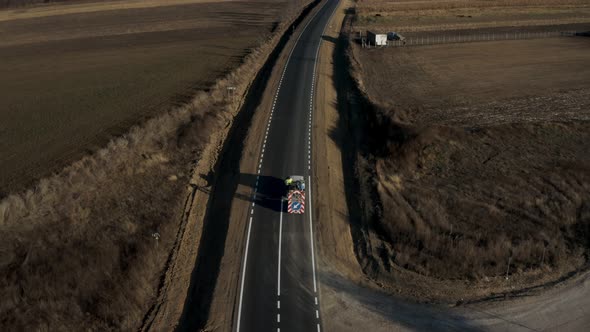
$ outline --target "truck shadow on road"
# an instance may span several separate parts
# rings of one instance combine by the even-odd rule
[[[234,197],[252,202],[254,202],[256,206],[266,208],[276,212],[286,212],[285,204],[281,204],[283,199],[287,193],[286,187],[283,179],[272,176],[261,175],[242,173],[240,176],[240,184],[242,185],[249,186],[252,190],[251,195],[244,195],[237,192]]]
[[[281,207],[282,200],[286,199],[287,190],[283,179],[272,176],[259,175],[244,173],[239,175],[239,184],[249,187],[252,191],[247,194],[238,192],[239,187],[234,194],[233,197],[241,200],[255,203],[255,206],[266,208],[276,212],[287,212],[286,206]],[[195,189],[210,194],[211,190],[207,187],[198,187]],[[206,174],[200,177],[205,178]]]

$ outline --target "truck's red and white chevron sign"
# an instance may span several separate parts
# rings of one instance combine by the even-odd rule
[[[304,191],[296,190],[292,190],[289,192],[288,199],[288,213],[301,214],[303,214],[305,209],[305,193]]]

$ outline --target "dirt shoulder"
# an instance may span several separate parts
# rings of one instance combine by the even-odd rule
[[[350,6],[350,1],[341,1],[325,31],[317,64],[318,77],[315,98],[315,108],[313,130],[313,140],[314,144],[313,157],[314,190],[317,194],[313,212],[316,220],[319,266],[336,270],[352,277],[358,276],[359,270],[355,255],[351,232],[350,215],[347,203],[347,194],[345,189],[344,156],[347,150],[345,137],[347,133],[341,129],[342,121],[338,108],[342,106],[338,100],[339,87],[335,81],[337,74],[334,70],[340,70],[334,62],[333,54],[336,50],[336,42],[339,37],[341,24],[344,17],[344,9]]]

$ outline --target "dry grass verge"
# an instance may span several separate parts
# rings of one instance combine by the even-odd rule
[[[6,330],[111,330],[137,329],[156,293],[161,273],[177,232],[191,170],[203,148],[216,132],[230,124],[251,81],[273,48],[278,38],[276,34],[247,56],[240,67],[214,85],[208,93],[201,92],[186,106],[153,119],[132,129],[128,134],[111,142],[107,147],[75,163],[53,177],[42,180],[34,188],[23,193],[10,195],[0,202],[0,232],[4,240],[0,246],[0,288],[4,298],[0,307],[0,326]],[[228,82],[236,88],[236,98],[230,103],[226,98]],[[297,6],[288,10],[291,16],[298,11]]]

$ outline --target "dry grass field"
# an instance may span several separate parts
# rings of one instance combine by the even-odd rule
[[[280,19],[281,3],[270,1],[204,2],[200,1],[148,1],[143,8],[136,2],[94,3],[42,6],[43,11],[34,6],[26,10],[0,10],[0,89],[0,196],[25,188],[38,179],[62,168],[86,153],[104,145],[112,137],[124,133],[133,125],[187,100],[197,90],[206,89],[219,77],[238,65],[248,50],[263,41]],[[130,8],[116,9],[124,3]]]
[[[368,138],[374,147],[373,175],[381,207],[376,213],[380,221],[371,227],[377,235],[372,240],[373,273],[384,275],[393,274],[400,268],[437,280],[469,280],[468,287],[476,284],[489,289],[483,292],[478,288],[479,296],[495,291],[510,291],[559,279],[577,270],[587,268],[590,249],[590,154],[590,70],[587,64],[590,54],[590,38],[570,37],[520,41],[485,42],[367,50],[354,45],[353,54],[357,62],[360,85],[375,106],[374,129]],[[468,298],[475,288],[450,287],[448,298]],[[503,282],[507,269],[511,282]]]
[[[425,31],[458,30],[505,27],[511,27],[521,29],[528,26],[549,26],[575,24],[590,24],[590,3],[583,0],[518,0],[512,1],[502,0],[480,1],[455,0],[439,1],[430,0],[420,1],[413,1],[358,0],[356,9],[357,13],[355,27],[362,31],[368,28],[386,31],[398,31],[402,33]]]

